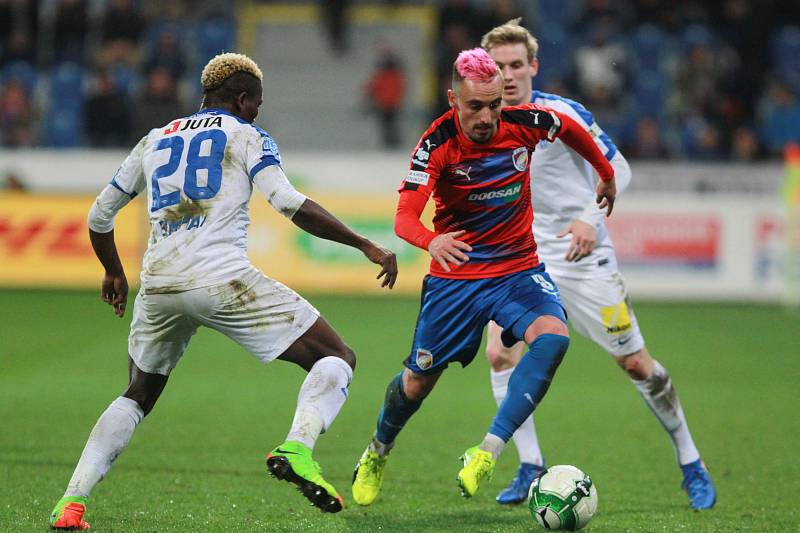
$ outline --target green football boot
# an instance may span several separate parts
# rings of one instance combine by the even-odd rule
[[[477,492],[481,483],[485,480],[487,481],[491,479],[496,461],[492,458],[492,454],[479,448],[479,446],[475,446],[466,450],[460,459],[464,465],[462,469],[458,472],[457,481],[463,497],[468,498],[473,497]]]
[[[353,476],[352,493],[355,502],[359,505],[366,506],[371,504],[377,497],[380,492],[385,464],[387,460],[386,456],[381,457],[369,445],[362,455],[355,468]]]
[[[89,524],[83,520],[83,516],[86,510],[87,497],[65,497],[60,499],[51,513],[50,522],[51,529],[66,530],[86,530],[90,529]]]
[[[312,451],[301,442],[287,441],[274,449],[268,454],[266,462],[270,474],[280,480],[284,480],[295,484],[303,495],[315,506],[324,512],[335,513],[340,511],[344,506],[344,500],[330,483],[324,480],[319,464],[312,459]]]

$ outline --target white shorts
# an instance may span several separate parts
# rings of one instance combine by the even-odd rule
[[[570,324],[578,333],[594,341],[612,355],[617,356],[629,355],[644,348],[644,342],[621,274],[616,273],[608,277],[585,279],[575,279],[552,276],[559,289],[562,303],[567,311]]]
[[[129,354],[138,367],[145,372],[168,375],[177,364],[198,327],[207,326],[224,334],[242,346],[265,364],[274,360],[314,324],[320,313],[309,303],[295,292],[284,285],[267,277],[255,268],[245,274],[223,284],[166,294],[148,294],[141,289],[135,300],[129,340]]]

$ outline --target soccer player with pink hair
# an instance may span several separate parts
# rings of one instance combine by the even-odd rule
[[[469,364],[477,353],[485,326],[491,320],[503,326],[504,342],[510,346],[522,339],[531,347],[514,369],[506,396],[481,443],[463,453],[464,466],[456,476],[463,496],[474,497],[482,481],[490,479],[496,460],[508,440],[543,398],[569,344],[565,313],[556,287],[538,258],[531,226],[533,219],[529,173],[531,156],[539,142],[560,139],[590,163],[601,177],[595,193],[598,206],[610,215],[616,193],[613,169],[588,133],[569,116],[536,104],[502,108],[504,79],[493,59],[482,48],[462,52],[455,61],[448,98],[451,109],[432,123],[412,152],[409,172],[401,183],[394,227],[398,236],[431,254],[430,274],[423,281],[420,313],[417,320],[413,342],[403,370],[390,381],[378,418],[376,433],[357,464],[352,489],[356,503],[367,506],[379,495],[388,454],[402,428],[419,408],[449,363]],[[424,226],[419,217],[432,194],[436,205],[432,231]]]

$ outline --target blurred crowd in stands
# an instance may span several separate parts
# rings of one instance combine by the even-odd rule
[[[779,155],[788,141],[800,142],[800,0],[584,0],[580,1],[548,0],[523,1],[495,0],[479,3],[466,0],[443,0],[439,8],[440,38],[438,57],[441,95],[449,84],[451,63],[458,50],[475,45],[485,31],[517,15],[539,40],[539,72],[533,88],[572,98],[585,105],[628,157],[750,161]],[[441,100],[438,109],[446,107],[446,100]]]
[[[236,22],[228,3],[219,1],[192,2],[185,0],[0,0],[0,145],[10,147],[42,146],[63,148],[87,146],[98,147],[128,147],[156,124],[164,123],[195,108],[197,104],[199,73],[206,61],[221,50],[232,50],[235,45]]]
[[[444,111],[452,61],[460,50],[477,46],[483,32],[518,15],[539,41],[539,72],[533,88],[576,99],[585,105],[628,157],[751,161],[780,155],[787,141],[800,142],[800,0],[381,0],[324,2],[334,53],[347,54],[346,9],[357,3],[433,5],[438,15],[439,34],[435,52],[439,99],[431,113]],[[128,146],[155,124],[164,123],[196,106],[199,71],[208,59],[220,51],[236,48],[236,12],[222,1],[90,0],[0,0],[0,146],[97,147]],[[372,98],[384,111],[398,106],[376,90],[383,79],[371,82]],[[396,133],[386,127],[387,144],[397,144]]]

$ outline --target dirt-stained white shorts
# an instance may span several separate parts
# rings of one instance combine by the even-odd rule
[[[588,279],[578,279],[566,278],[551,274],[560,291],[562,304],[566,308],[571,327],[579,333],[597,343],[609,353],[615,356],[629,355],[642,349],[645,345],[621,274],[616,273],[610,276]]]
[[[265,364],[274,360],[314,324],[320,313],[308,302],[292,290],[279,282],[267,277],[255,268],[241,276],[222,284],[179,292],[160,294],[148,294],[141,289],[135,300],[129,340],[129,354],[138,367],[145,372],[168,375],[182,357],[190,339],[200,326],[206,326],[224,334],[242,346]]]

